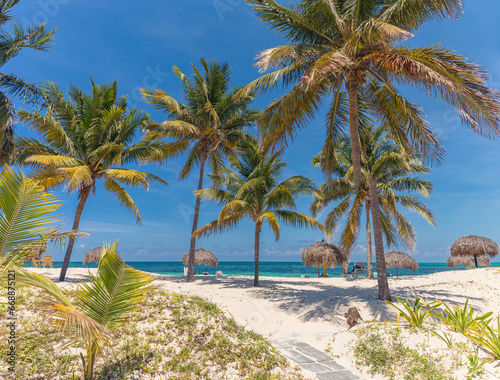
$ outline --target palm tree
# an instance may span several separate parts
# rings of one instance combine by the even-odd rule
[[[61,204],[53,195],[46,192],[44,188],[25,176],[21,171],[17,172],[5,165],[0,175],[0,280],[8,270],[15,269],[23,266],[26,258],[33,250],[38,250],[49,241],[61,241],[66,237],[75,237],[73,233],[63,232],[55,225],[60,219],[56,212]]]
[[[341,235],[341,245],[345,252],[351,252],[360,233],[361,215],[364,207],[366,219],[367,277],[373,278],[370,213],[371,209],[368,182],[369,177],[375,178],[377,182],[378,194],[378,201],[381,212],[382,227],[387,246],[397,245],[399,240],[412,251],[416,245],[416,234],[409,220],[398,209],[402,207],[407,210],[416,212],[432,225],[436,223],[435,217],[425,204],[419,199],[407,193],[413,193],[426,197],[430,196],[432,189],[432,184],[418,177],[417,174],[428,174],[429,170],[417,158],[409,159],[398,150],[382,128],[375,129],[365,128],[361,134],[361,140],[366,152],[362,160],[362,181],[359,187],[355,187],[353,181],[353,170],[352,153],[349,139],[345,138],[339,144],[335,152],[336,167],[325,168],[323,157],[317,157],[313,161],[331,176],[320,188],[310,208],[314,216],[326,208],[333,202],[340,202],[327,216],[325,222],[325,227],[329,229],[335,228],[342,218],[346,219]]]
[[[174,67],[174,72],[182,83],[186,103],[180,103],[162,90],[156,90],[152,92],[142,90],[146,101],[165,113],[168,119],[161,124],[152,124],[148,138],[152,140],[169,140],[167,145],[169,150],[166,158],[187,153],[187,160],[180,173],[180,179],[186,179],[195,165],[199,165],[198,191],[202,189],[206,162],[208,161],[213,174],[218,175],[223,162],[234,150],[242,139],[249,138],[244,132],[245,128],[250,126],[256,121],[258,112],[250,107],[255,95],[249,93],[235,101],[234,96],[238,89],[229,90],[231,69],[227,63],[221,65],[216,61],[208,62],[201,58],[202,73],[193,65],[194,79],[190,80],[179,68]],[[187,281],[194,282],[194,256],[196,239],[191,235],[188,265]],[[195,206],[192,229],[193,233],[198,227],[200,207],[200,199],[197,195]]]
[[[110,346],[112,337],[117,329],[126,323],[131,312],[137,309],[144,300],[146,295],[151,289],[150,283],[155,279],[148,274],[128,266],[116,255],[117,241],[111,247],[103,246],[97,276],[89,276],[89,283],[82,282],[77,289],[77,303],[72,303],[54,282],[39,274],[27,271],[18,272],[17,280],[21,283],[42,289],[51,301],[41,303],[38,308],[47,313],[49,323],[57,332],[68,336],[72,339],[70,343],[77,345],[84,345],[86,352],[86,359],[81,355],[85,379],[94,379],[93,370],[97,354],[103,350],[104,346]]]
[[[134,201],[122,185],[141,186],[148,190],[151,181],[165,182],[155,175],[136,170],[122,168],[125,164],[149,161],[162,157],[165,153],[163,145],[158,142],[141,141],[134,143],[138,133],[148,120],[148,115],[135,109],[127,110],[126,98],[117,98],[118,88],[116,80],[112,84],[96,85],[92,80],[92,89],[90,94],[83,93],[80,88],[70,85],[67,100],[57,84],[50,83],[45,86],[44,93],[52,104],[52,112],[42,115],[38,112],[20,111],[20,119],[39,135],[40,140],[16,137],[16,145],[19,150],[18,160],[20,164],[32,166],[34,170],[31,177],[49,190],[63,184],[69,193],[77,192],[79,201],[74,218],[73,231],[78,230],[83,209],[98,180],[103,180],[104,188],[116,197],[123,206],[133,211],[139,224],[141,220],[139,211]],[[59,280],[64,281],[75,239],[70,239],[64,259]]]
[[[260,53],[256,65],[263,71],[274,69],[246,86],[242,94],[260,88],[264,90],[275,87],[280,81],[284,86],[295,84],[290,92],[278,99],[265,110],[261,131],[272,144],[295,135],[297,128],[313,117],[322,102],[330,102],[330,107],[326,117],[327,135],[326,148],[349,124],[354,168],[354,182],[357,186],[361,181],[361,150],[359,138],[358,96],[362,95],[371,110],[394,140],[405,149],[421,151],[427,159],[439,160],[443,153],[440,143],[424,120],[422,110],[403,96],[394,84],[410,84],[441,98],[458,109],[465,124],[476,132],[490,136],[499,134],[500,114],[499,94],[487,86],[488,75],[485,69],[439,44],[422,48],[410,48],[401,44],[426,21],[445,18],[458,18],[464,9],[461,0],[431,0],[424,2],[413,2],[396,0],[374,1],[352,0],[301,0],[298,5],[283,6],[272,0],[246,0],[251,3],[259,18],[277,32],[284,34],[291,44],[265,50]]]
[[[321,223],[310,217],[292,210],[296,207],[295,198],[304,195],[311,195],[316,190],[311,179],[301,176],[293,176],[279,183],[279,179],[286,165],[282,158],[284,154],[282,150],[270,155],[263,153],[254,143],[244,143],[239,157],[231,156],[230,161],[235,171],[228,168],[223,168],[223,175],[212,177],[214,187],[196,192],[200,199],[211,199],[219,205],[224,205],[219,215],[218,219],[195,231],[193,235],[199,237],[219,232],[235,227],[242,219],[246,217],[255,223],[254,250],[255,261],[254,286],[259,286],[259,264],[260,236],[262,225],[266,222],[270,225],[277,240],[280,236],[280,228],[279,221],[297,227],[324,229]]]
[[[16,97],[31,105],[39,105],[45,103],[44,95],[35,85],[27,83],[13,74],[0,73],[0,166],[4,164],[12,161],[14,153],[14,125],[17,114],[13,104],[8,95]],[[0,68],[2,67],[13,58],[18,55],[23,48],[30,48],[43,51],[47,51],[50,47],[55,30],[47,31],[44,24],[24,27],[18,23],[10,23],[12,20],[11,10],[20,0],[0,0]],[[4,27],[8,24],[12,25],[12,30],[8,30]]]
[[[500,114],[499,94],[487,86],[488,75],[485,69],[439,44],[422,48],[412,48],[400,45],[426,21],[445,18],[458,18],[463,10],[463,2],[459,0],[431,0],[423,2],[393,0],[377,1],[351,0],[301,0],[299,5],[282,6],[273,0],[246,0],[252,4],[260,19],[270,24],[271,28],[285,35],[291,44],[265,50],[258,55],[257,66],[263,71],[274,69],[249,84],[239,93],[240,97],[258,88],[266,90],[281,84],[285,87],[293,83],[293,88],[265,109],[260,130],[268,145],[285,144],[316,112],[323,102],[331,103],[326,116],[327,137],[322,150],[330,157],[335,143],[348,127],[352,146],[354,183],[357,187],[362,181],[361,168],[362,149],[359,137],[359,119],[360,97],[364,101],[373,115],[396,143],[406,152],[419,151],[427,162],[440,162],[444,152],[439,140],[425,121],[423,111],[401,94],[396,84],[414,85],[427,93],[441,98],[459,111],[464,124],[475,132],[489,137],[499,134]],[[373,224],[377,261],[382,263],[384,256],[379,206],[377,201],[372,206]],[[387,282],[379,278],[379,295],[382,300],[388,300],[390,295]],[[370,198],[377,199],[376,179],[369,178]]]

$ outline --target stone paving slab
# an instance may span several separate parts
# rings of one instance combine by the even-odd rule
[[[321,363],[309,363],[301,365],[301,367],[309,371],[316,373],[328,372],[332,370],[332,369],[326,366],[325,366]]]
[[[319,362],[332,361],[332,357],[321,351],[309,345],[305,346],[297,346],[296,349],[302,353],[310,357],[314,358],[316,362]]]
[[[273,346],[279,349],[291,349],[292,347],[292,346],[284,342],[278,341],[274,341],[276,342],[272,342]]]
[[[321,373],[317,373],[316,376],[318,380],[356,380],[360,378],[351,372],[347,370],[342,370],[344,371],[340,371]]]
[[[291,349],[285,349],[287,350],[283,350],[285,356],[286,356],[297,363],[303,365],[301,364],[313,363],[316,361],[315,360],[311,358],[306,356],[295,350]]]
[[[330,358],[330,361],[321,362],[321,365],[328,368],[328,371],[337,371],[344,370],[344,367],[339,364]],[[320,372],[319,370],[318,372]],[[325,372],[327,372],[326,370]]]
[[[280,341],[272,342],[275,347],[281,350],[284,355],[293,361],[297,363],[304,369],[314,373],[318,380],[356,380],[360,378],[336,362],[332,357],[304,342],[290,340],[288,341]]]

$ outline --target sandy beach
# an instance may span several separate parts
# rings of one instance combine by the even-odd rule
[[[186,283],[183,276],[164,276],[156,275],[155,285],[166,290],[188,295],[198,295],[217,304],[240,324],[268,338],[273,342],[293,339],[307,343],[323,352],[334,336],[340,337],[333,344],[342,345],[346,343],[342,335],[348,336],[346,320],[344,314],[350,306],[357,307],[364,321],[395,321],[395,309],[383,302],[377,300],[377,280],[333,278],[291,278],[261,277],[261,287],[253,288],[253,278],[244,276],[196,276],[195,283]],[[419,296],[428,302],[439,300],[462,305],[467,301],[480,313],[491,311],[496,318],[500,313],[500,270],[492,268],[443,272],[430,275],[393,278],[389,279],[392,296],[412,300]],[[68,277],[73,283],[87,277],[87,269],[69,268]],[[59,269],[36,269],[51,279],[57,279]],[[358,373],[350,357],[347,355],[338,359],[340,363]],[[490,373],[498,369],[494,364],[488,364]],[[365,375],[361,378],[384,378]],[[433,340],[434,344],[439,346],[440,341]]]

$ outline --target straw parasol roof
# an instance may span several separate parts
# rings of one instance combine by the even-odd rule
[[[28,250],[28,254],[26,257],[25,262],[30,262],[33,258],[37,260],[41,260],[42,255],[47,251],[47,244],[45,243],[33,247],[29,252]]]
[[[340,248],[333,244],[322,241],[321,242],[317,242],[305,249],[302,254],[302,261],[306,266],[311,267],[315,267],[319,268],[324,265],[329,268],[334,268],[338,264],[344,266],[347,262],[345,254],[340,250]]]
[[[398,276],[399,268],[404,268],[409,269],[414,271],[418,270],[418,263],[412,257],[405,253],[398,251],[391,251],[385,254],[385,260],[387,268],[396,268],[396,275]]]
[[[83,260],[83,264],[92,263],[99,263],[101,258],[102,247],[97,247],[92,249],[86,253]],[[121,258],[120,254],[116,251],[116,257]]]
[[[447,261],[447,266],[449,267],[464,266],[468,269],[474,268],[475,264],[474,258],[471,256],[450,256]],[[477,255],[477,261],[479,266],[485,267],[491,265],[490,258],[486,255]]]
[[[390,268],[404,268],[409,269],[414,271],[418,270],[418,263],[412,257],[405,253],[398,251],[392,251],[385,254],[386,266]]]
[[[499,248],[497,244],[493,240],[483,237],[472,235],[465,237],[461,237],[455,241],[452,245],[450,249],[451,256],[471,256],[488,255],[492,258],[499,254]]]
[[[210,266],[215,267],[218,265],[218,261],[215,255],[212,253],[202,248],[200,248],[195,250],[195,259],[194,264],[197,265],[206,265]],[[182,262],[184,265],[188,265],[188,263],[189,253],[186,253],[182,258]]]

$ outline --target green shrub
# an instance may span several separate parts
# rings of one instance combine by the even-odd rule
[[[414,303],[412,303],[408,300],[402,301],[397,297],[396,298],[399,304],[395,304],[389,301],[386,301],[387,303],[395,308],[399,311],[398,317],[405,319],[412,327],[422,327],[426,319],[433,315],[431,311],[440,306],[442,303],[441,301],[437,301],[427,304],[425,304],[422,298],[418,297],[416,298]]]
[[[359,338],[354,349],[354,354],[358,365],[368,366],[373,374],[382,374],[392,380],[398,379],[405,380],[412,380],[416,379],[425,380],[450,380],[454,378],[446,373],[446,370],[438,358],[419,352],[419,350],[410,348],[406,346],[399,330],[395,329],[390,329],[385,331],[369,327],[362,330],[358,333]]]
[[[492,357],[497,360],[500,360],[500,318],[497,318],[497,328],[491,327],[487,321],[480,321],[477,326],[475,330],[471,331],[468,336],[477,344],[489,352]]]
[[[489,312],[481,316],[474,317],[474,308],[468,304],[469,300],[467,300],[463,308],[456,305],[450,306],[444,304],[445,312],[437,312],[433,314],[440,319],[442,323],[453,331],[467,335],[478,326],[478,323],[482,321],[488,323],[493,312]]]

